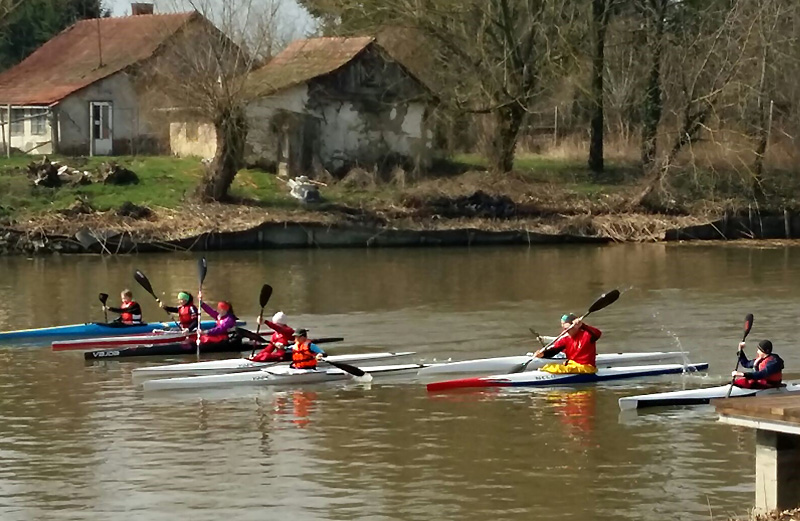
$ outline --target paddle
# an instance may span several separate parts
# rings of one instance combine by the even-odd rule
[[[590,306],[585,314],[581,316],[578,320],[582,320],[591,314],[605,308],[618,300],[620,296],[619,290],[615,289],[602,295]],[[565,330],[552,341],[537,351],[537,354],[544,352],[562,338],[567,335],[569,330]],[[533,357],[519,367],[516,371],[512,371],[513,373],[520,372],[524,372],[527,367],[533,359]]]
[[[199,261],[198,266],[199,291],[198,294],[198,322],[196,342],[197,350],[197,358],[199,359],[200,355],[201,333],[202,302],[202,286],[207,273],[207,264],[206,260],[203,256]]]
[[[754,320],[753,314],[747,314],[746,316],[743,335],[742,342],[745,342],[745,340],[749,334],[752,328]],[[725,398],[730,398],[733,387],[734,382],[736,377],[732,376],[730,385]],[[740,358],[737,350],[737,362],[735,367],[734,372],[738,371],[740,363]]]
[[[270,285],[264,284],[261,289],[259,297],[260,311],[258,318],[258,322],[257,327],[255,334],[256,336],[260,336],[259,334],[263,319],[263,312],[271,296],[273,289]],[[255,346],[251,352],[251,357],[253,357],[255,353]]]
[[[366,372],[359,368],[348,364],[326,360],[323,358],[324,361],[330,365],[339,369],[353,376],[356,381],[365,383],[373,381],[372,375]]]
[[[140,270],[136,270],[134,274],[134,278],[139,285],[154,298],[159,305],[161,305],[161,301],[155,293],[149,280]],[[174,320],[174,318],[168,311],[164,310],[170,317]]]
[[[106,307],[107,302],[109,295],[104,293],[100,293],[99,296],[99,300],[102,304],[103,306],[104,318],[105,323],[108,323],[108,313]]]

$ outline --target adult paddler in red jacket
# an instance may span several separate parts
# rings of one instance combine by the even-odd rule
[[[535,356],[539,358],[550,358],[563,351],[566,356],[566,361],[562,363],[553,363],[547,364],[540,368],[541,371],[557,374],[593,374],[597,372],[596,363],[597,348],[596,343],[603,333],[598,329],[583,323],[581,319],[572,313],[561,316],[562,336],[549,348],[539,350]]]
[[[258,362],[275,361],[286,361],[291,360],[291,352],[287,348],[294,344],[294,336],[295,330],[286,324],[288,317],[281,311],[277,311],[271,320],[265,320],[263,323],[273,330],[270,340],[266,347],[250,359]]]

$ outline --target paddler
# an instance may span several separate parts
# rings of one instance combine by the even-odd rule
[[[745,342],[740,342],[738,352],[739,362],[743,367],[754,369],[749,372],[733,371],[731,375],[734,379],[733,384],[739,387],[751,389],[762,389],[778,387],[782,386],[782,371],[784,367],[784,362],[778,355],[773,353],[773,346],[770,340],[762,340],[757,346],[756,358],[749,360],[744,352]]]
[[[201,332],[201,343],[220,343],[229,341],[229,334],[235,331],[237,319],[232,306],[230,302],[224,301],[220,301],[217,305],[216,310],[205,302],[202,302],[203,311],[216,320],[216,326],[209,330]]]
[[[307,330],[303,328],[298,328],[293,334],[295,342],[292,348],[292,362],[291,367],[298,369],[316,369],[317,362],[322,359],[325,355],[324,351],[316,345],[310,342],[307,336]]]
[[[264,324],[271,328],[273,331],[267,346],[250,359],[257,362],[274,361],[282,361],[291,359],[291,352],[287,352],[287,347],[289,347],[295,342],[293,337],[295,330],[287,325],[288,318],[282,311],[278,311],[272,318],[272,320],[264,320]]]
[[[138,324],[142,323],[142,313],[140,305],[133,300],[133,295],[131,289],[126,289],[121,292],[121,304],[120,308],[104,306],[104,309],[111,312],[121,315],[114,321],[128,324]]]
[[[178,307],[168,306],[159,301],[160,307],[170,313],[178,313],[178,322],[182,330],[195,331],[198,326],[198,311],[193,302],[193,296],[189,293],[185,291],[180,291],[177,296]]]
[[[597,352],[596,343],[603,333],[598,329],[583,323],[581,319],[569,312],[561,317],[562,336],[551,346],[546,349],[541,349],[534,355],[538,358],[551,358],[563,350],[567,360],[563,363],[552,363],[544,365],[539,370],[555,374],[593,374],[597,372],[596,365],[596,358]]]

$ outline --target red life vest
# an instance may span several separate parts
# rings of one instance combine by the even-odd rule
[[[134,315],[133,313],[123,311],[120,315],[120,320],[124,323],[138,323],[142,321],[142,315],[138,314]],[[122,302],[121,307],[122,311],[132,307],[137,306],[134,300],[129,302]]]
[[[196,325],[198,314],[197,308],[192,304],[188,304],[179,307],[178,309],[179,323],[183,329],[194,329]]]
[[[292,367],[299,369],[314,369],[317,365],[316,355],[310,350],[310,341],[306,340],[305,342],[295,344],[292,351]]]
[[[281,333],[277,331],[274,331],[271,336],[270,341],[273,345],[281,343],[284,346],[288,346],[292,344],[293,340],[291,336]]]
[[[765,378],[758,381],[770,386],[779,386],[782,382],[782,371],[778,371],[778,372],[770,375]],[[758,371],[762,370],[770,359],[774,358],[772,354],[771,354],[761,359],[756,361],[754,365],[754,370]]]

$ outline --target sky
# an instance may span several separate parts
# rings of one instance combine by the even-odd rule
[[[313,22],[311,18],[303,8],[299,7],[294,0],[281,0],[282,21],[284,25],[290,26],[290,31],[299,37],[311,31],[313,27]],[[130,14],[132,0],[103,0],[103,5],[111,9],[113,16],[122,16]],[[159,8],[164,2],[155,1],[156,7],[156,12],[159,12]],[[211,0],[220,3],[227,0]]]

